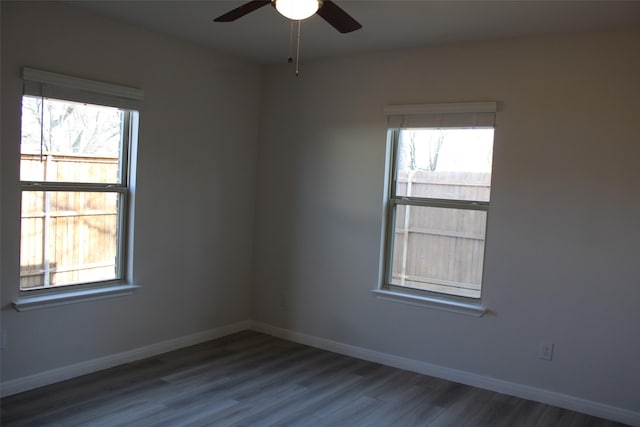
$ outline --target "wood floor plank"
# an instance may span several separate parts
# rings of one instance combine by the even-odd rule
[[[67,427],[116,427],[283,426],[306,427],[342,426],[356,427],[379,426],[482,427],[617,427],[621,424],[558,408],[390,367],[302,345],[251,331],[246,331],[219,339],[5,398],[0,401],[0,424],[4,427],[62,426]]]
[[[365,416],[374,411],[379,404],[377,399],[366,396],[362,396],[354,399],[347,405],[344,405],[338,410],[312,424],[313,427],[351,426],[351,425],[355,424]]]

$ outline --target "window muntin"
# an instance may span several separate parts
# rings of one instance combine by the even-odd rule
[[[385,285],[388,289],[478,299],[481,293],[487,214],[489,205],[493,140],[493,127],[486,126],[460,127],[400,127],[390,131],[392,151],[392,165],[389,195],[389,217],[387,221],[387,251],[385,270]]]
[[[20,291],[27,291],[65,287],[69,285],[107,283],[124,279],[126,217],[129,188],[129,151],[132,145],[132,126],[138,113],[127,109],[28,95],[23,95],[20,172],[21,180],[21,198]]]

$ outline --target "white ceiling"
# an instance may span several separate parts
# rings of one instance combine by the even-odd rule
[[[408,1],[392,0],[335,0],[339,5],[363,25],[362,30],[342,35],[317,15],[302,23],[302,59],[306,60],[407,47],[413,47],[523,36],[591,30],[640,25],[640,1],[533,0],[488,1],[482,0],[465,1],[455,0],[441,1],[419,0]],[[119,20],[195,42],[217,50],[264,64],[271,64],[286,60],[289,52],[289,23],[271,7],[264,7],[232,23],[213,23],[214,18],[246,2],[244,1],[156,1],[105,1],[86,0],[69,2]]]

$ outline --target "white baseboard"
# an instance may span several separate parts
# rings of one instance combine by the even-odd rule
[[[258,322],[251,322],[251,329],[256,331],[303,344],[362,359],[472,386],[543,403],[635,426],[640,426],[640,412],[623,409],[561,393],[502,380],[473,373],[371,350],[289,330]]]
[[[120,353],[94,359],[28,376],[6,381],[1,384],[0,395],[3,397],[40,387],[123,364],[128,363],[204,342],[245,330],[250,329],[251,322],[248,320],[232,324],[157,343]]]

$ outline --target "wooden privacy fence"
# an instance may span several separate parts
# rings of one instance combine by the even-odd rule
[[[486,211],[417,206],[398,205],[396,211],[392,266],[392,283],[396,285],[456,295],[476,298],[480,296],[486,227]],[[430,172],[432,171],[402,171],[399,175],[397,183],[397,194],[401,196],[423,197],[443,199],[488,201],[490,189],[490,174],[484,173]]]
[[[73,283],[112,279],[115,275],[118,219],[118,195],[110,192],[22,191],[22,200],[20,289],[29,289]],[[392,269],[392,284],[470,297],[479,297],[483,262],[486,219],[486,211],[410,206],[399,205],[396,211]],[[81,156],[46,156],[41,160],[40,155],[23,154],[21,158],[21,179],[39,181],[115,182],[118,174],[118,158]],[[398,174],[397,194],[406,196],[489,201],[490,174],[410,171]]]
[[[113,279],[115,275],[118,219],[118,194],[109,192],[63,191],[22,191],[20,285],[22,290],[65,284]],[[22,154],[21,159],[21,180],[31,181],[115,182],[118,175],[118,158],[80,156],[45,156],[41,159],[40,155]]]

